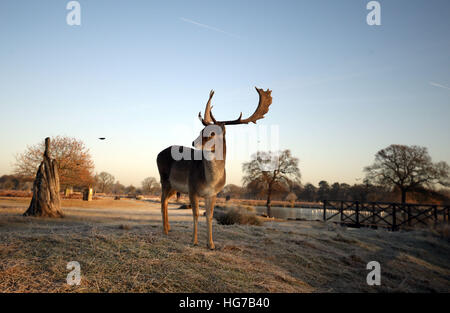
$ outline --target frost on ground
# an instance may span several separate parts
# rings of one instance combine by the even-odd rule
[[[200,216],[199,235],[199,246],[193,247],[190,243],[192,232],[191,210],[177,210],[178,205],[171,205],[169,212],[171,231],[168,237],[162,234],[159,204],[141,201],[121,200],[99,200],[88,203],[76,200],[63,201],[65,219],[50,219],[21,217],[30,199],[0,198],[0,292],[450,292],[450,242],[444,233],[429,229],[405,232],[365,229],[352,229],[319,222],[289,222],[267,221],[262,226],[242,225],[221,225],[214,223],[214,238],[217,249],[213,251],[206,250],[206,232],[204,218]],[[81,266],[81,284],[77,286],[66,285],[67,270],[66,266],[69,261],[78,261]],[[366,263],[377,260],[381,265],[381,286],[368,286]]]

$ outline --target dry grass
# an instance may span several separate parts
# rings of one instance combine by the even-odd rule
[[[450,242],[435,231],[388,232],[383,230],[349,229],[320,222],[284,222],[266,221],[263,226],[214,224],[214,237],[217,249],[213,252],[206,249],[206,231],[204,219],[199,220],[199,247],[193,247],[190,243],[192,232],[191,210],[178,210],[179,205],[171,205],[168,210],[172,228],[168,237],[162,234],[159,203],[127,200],[104,200],[85,202],[72,200],[62,201],[66,218],[58,219],[21,217],[30,200],[16,198],[12,199],[0,199],[0,292],[418,292],[450,292]],[[373,260],[380,262],[382,273],[382,285],[377,288],[366,285],[366,263]],[[66,284],[68,261],[78,261],[81,265],[81,286],[70,286]]]

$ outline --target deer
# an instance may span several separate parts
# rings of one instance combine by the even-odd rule
[[[171,146],[161,151],[157,157],[157,164],[160,176],[161,190],[161,210],[164,235],[168,235],[170,228],[168,217],[168,199],[177,192],[188,194],[193,214],[193,227],[192,244],[197,247],[198,243],[197,233],[199,210],[199,197],[204,198],[207,227],[207,247],[213,251],[215,247],[212,236],[212,221],[217,194],[223,189],[226,181],[226,174],[225,170],[226,154],[225,126],[232,125],[247,124],[251,122],[255,124],[267,113],[272,102],[271,90],[265,90],[255,87],[259,97],[259,103],[253,114],[246,119],[242,119],[242,111],[237,119],[228,121],[217,121],[212,113],[211,101],[215,90],[211,90],[204,112],[204,118],[199,111],[198,116],[204,127],[197,138],[192,143],[193,148],[178,146]]]

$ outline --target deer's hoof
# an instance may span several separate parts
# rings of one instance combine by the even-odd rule
[[[208,244],[207,246],[209,250],[215,250],[215,245],[213,244]]]

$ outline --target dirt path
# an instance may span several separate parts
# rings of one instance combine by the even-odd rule
[[[214,224],[214,235],[217,251],[206,250],[206,232],[204,218],[200,217],[199,246],[194,248],[190,243],[192,232],[192,218],[190,210],[177,210],[177,205],[170,205],[169,214],[172,229],[168,237],[162,234],[159,203],[125,200],[100,200],[89,203],[75,200],[63,201],[65,219],[42,219],[21,217],[30,200],[0,198],[0,292],[251,292],[393,292],[431,291],[450,292],[450,242],[436,231],[390,232],[382,230],[350,229],[320,222],[267,222],[262,226],[233,225],[229,226]],[[374,287],[366,285],[366,263],[374,260],[381,264],[381,286]],[[67,264],[70,260],[80,262],[82,279],[80,287],[66,285]]]

